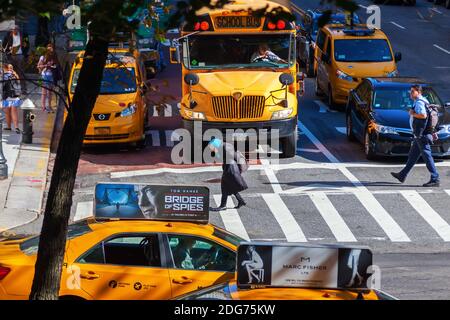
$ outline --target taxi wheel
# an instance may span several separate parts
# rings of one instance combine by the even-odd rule
[[[346,117],[346,131],[347,139],[352,142],[357,140],[356,139],[355,136],[353,132],[353,128],[352,119],[350,114],[347,114]]]
[[[316,76],[315,85],[315,95],[319,97],[323,96],[324,95],[322,90],[321,90],[319,85],[318,83],[318,79]]]
[[[146,148],[146,144],[147,144],[146,138],[145,138],[137,142],[136,143],[136,147],[140,149],[144,149]]]
[[[329,108],[333,110],[337,110],[339,108],[336,105],[336,104],[333,97],[333,91],[331,85],[328,85],[328,102]]]
[[[373,146],[372,139],[368,130],[366,128],[366,131],[364,141],[364,151],[367,159],[370,160],[374,160],[376,159],[376,155],[373,149]]]

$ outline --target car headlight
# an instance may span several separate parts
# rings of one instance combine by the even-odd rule
[[[450,134],[450,124],[445,124],[447,125],[441,125],[439,131],[436,133],[441,134]]]
[[[398,70],[395,70],[391,72],[386,75],[388,77],[397,77],[399,75]]]
[[[351,82],[353,82],[353,78],[345,73],[339,70],[336,71],[336,76],[340,79]]]
[[[189,118],[195,120],[204,120],[206,119],[204,113],[200,112],[196,112],[191,110],[185,110],[184,112],[187,118]]]
[[[288,118],[292,113],[293,111],[294,110],[289,108],[289,109],[282,110],[273,112],[272,116],[272,120],[279,119],[283,119]]]
[[[375,124],[375,130],[380,133],[387,134],[398,134],[398,133],[395,128],[387,126],[386,126]]]
[[[136,112],[137,110],[137,108],[135,104],[131,104],[133,105],[130,105],[121,112],[120,115],[121,117],[125,117],[130,116]]]
[[[69,43],[69,47],[73,48],[74,47],[82,47],[84,46],[84,42],[82,41],[70,41]]]

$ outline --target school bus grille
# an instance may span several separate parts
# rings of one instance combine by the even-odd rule
[[[212,102],[214,114],[215,118],[226,119],[253,119],[262,117],[264,110],[265,100],[265,96],[246,96],[242,97],[238,102],[231,96],[218,96],[216,97],[212,97]]]

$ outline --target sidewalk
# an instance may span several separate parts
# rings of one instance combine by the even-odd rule
[[[34,103],[37,109],[33,112],[36,116],[36,120],[33,123],[33,144],[21,144],[22,134],[17,134],[13,131],[3,131],[3,150],[7,161],[9,178],[0,182],[0,233],[5,230],[26,224],[36,219],[41,212],[43,207],[43,196],[46,186],[48,161],[50,154],[50,149],[56,113],[50,114],[41,111],[40,94],[40,88],[30,84],[28,89],[30,93],[28,96]],[[22,119],[23,113],[19,110],[20,128],[22,128]],[[55,102],[51,105],[55,108]]]

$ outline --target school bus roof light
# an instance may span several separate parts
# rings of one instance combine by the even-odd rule
[[[280,30],[284,30],[286,26],[286,22],[282,20],[279,20],[277,23],[277,28]]]
[[[196,22],[194,25],[194,29],[195,31],[199,31],[201,26],[200,22]]]
[[[202,31],[206,31],[209,30],[210,26],[208,22],[207,21],[203,21],[202,23],[201,21],[200,28]]]
[[[272,22],[268,22],[267,27],[269,30],[275,30],[276,26],[276,24]]]

